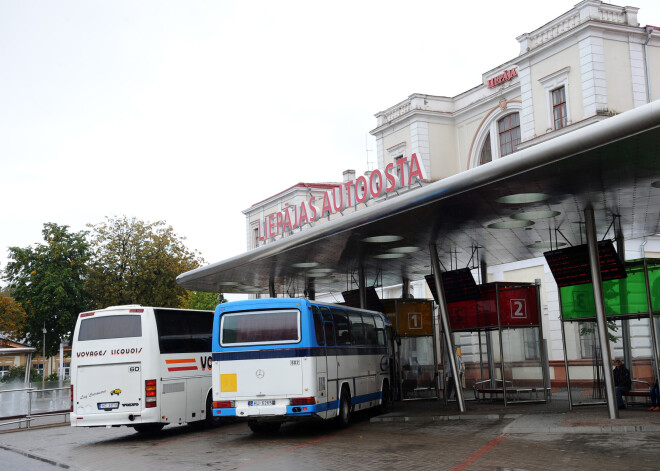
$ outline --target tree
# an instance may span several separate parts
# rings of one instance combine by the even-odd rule
[[[187,300],[180,306],[185,309],[208,310],[215,310],[215,308],[218,304],[228,302],[221,293],[211,293],[196,291],[190,291]]]
[[[12,366],[8,372],[0,378],[0,382],[5,383],[9,383],[14,382],[23,381],[25,377],[25,366]],[[38,382],[42,380],[42,377],[37,371],[34,367],[30,367],[30,382]]]
[[[30,345],[42,350],[43,328],[47,330],[45,351],[47,355],[52,355],[59,351],[59,345],[65,338],[70,340],[78,313],[90,309],[90,299],[84,289],[84,285],[87,274],[87,264],[90,255],[88,243],[86,239],[87,232],[70,233],[68,226],[62,226],[52,223],[45,223],[42,233],[46,243],[27,248],[9,247],[9,260],[5,273],[14,300],[21,303],[26,313],[25,323],[20,331]]]
[[[171,226],[167,226],[163,221],[151,223],[124,216],[120,218],[106,218],[105,222],[88,226],[93,229],[91,238],[92,254],[87,288],[98,309],[114,305],[137,304],[167,307],[180,307],[187,299],[190,293],[177,285],[175,280],[179,274],[199,267],[203,261],[197,253],[189,251],[183,243],[184,238],[177,236]]]
[[[11,297],[8,289],[5,288],[0,291],[0,332],[4,334],[6,337],[17,341],[21,339],[21,333],[26,321],[26,314],[20,302],[18,302]]]

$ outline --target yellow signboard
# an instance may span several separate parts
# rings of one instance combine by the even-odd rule
[[[428,301],[401,299],[386,299],[381,301],[384,307],[384,314],[389,318],[398,334],[411,336],[418,335],[433,335],[432,307],[432,303]]]

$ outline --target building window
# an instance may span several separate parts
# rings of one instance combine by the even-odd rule
[[[484,164],[492,161],[492,153],[491,148],[490,133],[487,135],[480,154],[480,158],[479,165],[483,165]]]
[[[513,113],[506,116],[498,121],[498,127],[500,142],[500,156],[502,157],[510,154],[516,151],[517,147],[521,140],[519,113]]]
[[[474,145],[470,151],[469,168],[476,167],[508,155],[516,151],[522,140],[522,133],[520,119],[521,102],[515,101],[508,101],[502,99],[499,105],[490,111],[474,138]]]
[[[546,93],[546,107],[547,123],[546,132],[550,132],[567,127],[571,122],[569,102],[569,84],[568,79],[570,72],[570,67],[565,67],[538,80]]]
[[[258,227],[253,229],[253,235],[252,244],[252,248],[255,248],[259,247],[259,229]],[[260,221],[259,224],[261,223]]]
[[[70,379],[70,362],[64,362],[63,365],[63,379]]]
[[[11,367],[7,365],[3,365],[1,366],[0,367],[0,378],[1,378],[7,374],[9,373],[10,368]]]
[[[36,373],[43,377],[44,377],[44,363],[35,363],[37,364],[33,364],[33,366],[36,371]]]
[[[563,86],[559,88],[552,91],[553,117],[555,130],[563,128],[567,125],[566,100],[565,88]]]

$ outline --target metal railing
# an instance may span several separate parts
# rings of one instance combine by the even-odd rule
[[[9,389],[0,389],[0,428],[17,424],[20,428],[24,423],[29,429],[34,419],[63,415],[65,423],[70,410],[70,386],[66,386],[45,388],[32,386],[28,387]]]

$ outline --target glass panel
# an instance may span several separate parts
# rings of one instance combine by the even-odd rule
[[[610,280],[603,282],[603,289],[606,315],[611,316],[626,314],[648,315],[648,301],[646,291],[646,282],[642,263],[636,262],[626,264],[627,277],[622,279]],[[593,293],[593,287],[591,283],[560,288],[561,296],[561,306],[562,318],[566,320],[595,317],[595,305]],[[649,267],[649,282],[652,287],[651,275],[656,277],[656,290],[658,290],[658,298],[660,298],[660,281],[657,281],[660,276],[659,266]],[[654,302],[653,288],[651,288],[651,301]]]
[[[117,316],[95,317],[83,319],[80,326],[78,341],[101,340],[106,339],[142,337],[141,322],[141,317],[138,315],[115,315]]]
[[[334,317],[335,333],[335,339],[337,345],[351,345],[348,318],[345,312],[337,309],[332,309],[333,319]]]
[[[534,358],[526,358],[529,348],[536,353],[540,352],[539,335],[539,327],[527,327],[523,328],[511,328],[502,330],[502,349],[504,357],[503,362],[504,378],[506,382],[507,396],[507,402],[514,402],[544,399],[543,388],[543,372],[539,354]],[[502,384],[498,383],[496,387],[501,388]]]
[[[317,344],[321,346],[325,345],[324,334],[324,324],[320,310],[317,306],[311,306],[312,309],[315,333]]]
[[[400,355],[401,369],[401,387],[403,399],[426,397],[436,397],[435,380],[436,368],[433,350],[433,340],[431,336],[423,336],[411,337],[401,337]]]
[[[363,313],[362,315],[365,331],[365,345],[378,345],[378,339],[374,319],[372,315]]]
[[[175,353],[204,352],[210,352],[212,349],[211,345],[213,325],[213,312],[165,310],[154,309],[158,331],[160,352],[164,354]]]
[[[334,326],[332,322],[324,322],[324,330],[325,334],[326,342],[328,346],[334,346],[335,344],[334,333]]]
[[[480,155],[480,165],[487,163],[492,161],[492,153],[491,148],[490,133],[488,133],[484,142]]]
[[[652,309],[655,314],[660,314],[660,262],[654,262],[653,266],[649,261],[648,269],[648,273],[649,285],[651,293],[651,299]]]
[[[366,345],[366,340],[364,324],[361,317],[360,313],[350,312],[349,316],[351,336],[351,343],[354,345]]]
[[[221,344],[225,345],[232,344],[262,344],[285,343],[292,343],[300,341],[299,326],[299,310],[284,310],[280,311],[265,311],[222,315],[221,336]]]

